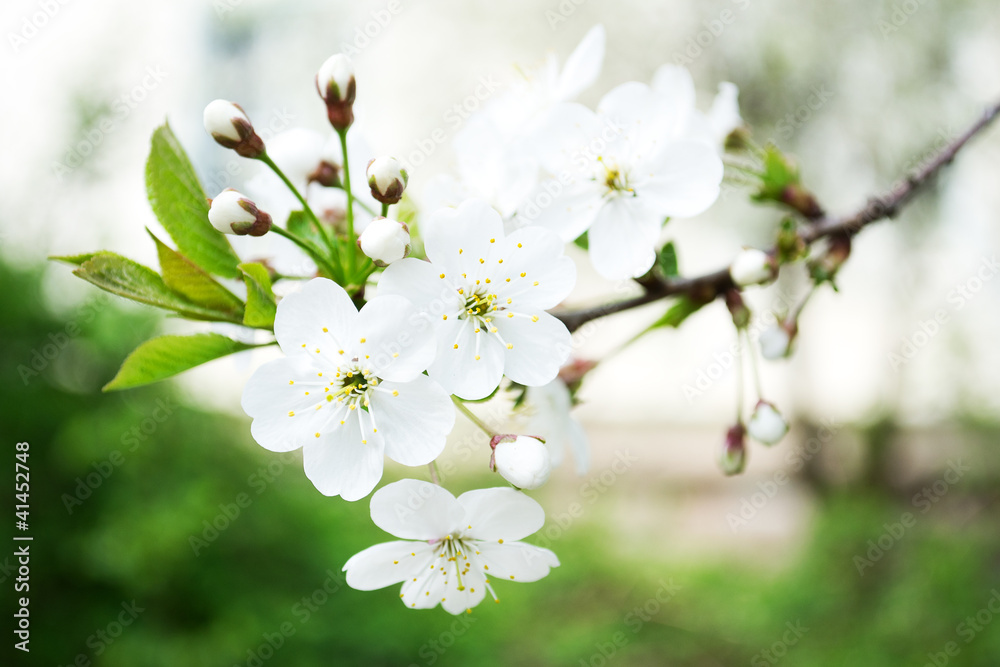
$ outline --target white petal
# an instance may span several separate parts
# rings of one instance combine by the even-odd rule
[[[468,199],[456,209],[440,209],[430,215],[424,229],[425,252],[430,261],[443,266],[447,269],[472,273],[478,270],[478,259],[491,257],[491,239],[503,238],[504,233],[502,220],[499,214],[486,202],[480,199]]]
[[[547,310],[561,303],[573,289],[576,279],[576,269],[571,259],[563,255],[563,242],[557,235],[539,227],[524,227],[513,232],[504,242],[503,254],[504,258],[503,270],[495,280],[500,296],[513,298],[519,309],[534,309]],[[511,282],[500,282],[509,277]],[[524,278],[519,277],[522,272],[526,274]]]
[[[504,372],[511,380],[530,386],[542,385],[551,381],[557,376],[559,369],[568,358],[571,351],[571,336],[565,325],[555,317],[542,311],[527,311],[528,317],[498,317],[495,321],[496,326],[506,342],[513,347],[505,349]]]
[[[477,400],[489,396],[498,385],[503,375],[505,348],[496,337],[481,329],[477,334],[475,328],[468,320],[450,319],[440,329],[438,335],[438,349],[436,357],[428,370],[428,374],[449,392],[467,400]]]
[[[275,359],[259,367],[245,385],[241,402],[244,410],[252,419],[251,432],[255,440],[266,449],[277,452],[290,451],[302,446],[316,431],[324,429],[327,419],[326,414],[318,415],[314,408],[317,403],[316,398],[305,395],[304,386],[313,384],[316,372],[311,360],[303,357]]]
[[[591,225],[602,204],[603,186],[597,182],[579,174],[574,173],[563,180],[554,177],[541,182],[527,200],[519,207],[515,220],[520,226],[533,225],[540,226],[557,234],[563,242],[571,242],[583,234]]]
[[[384,443],[381,435],[368,432],[363,433],[359,421],[361,417],[357,411],[351,411],[344,424],[327,434],[323,434],[313,442],[307,442],[303,449],[303,462],[306,475],[321,493],[330,496],[340,495],[344,500],[354,501],[364,497],[373,490],[382,476]]]
[[[407,608],[422,609],[430,609],[441,603],[442,599],[447,597],[449,590],[444,576],[436,565],[441,559],[431,557],[426,561],[423,570],[405,581],[401,589],[401,598],[403,603]]]
[[[289,355],[306,352],[312,355],[316,354],[335,365],[339,360],[338,350],[345,349],[352,326],[357,317],[357,310],[344,289],[332,281],[324,278],[316,278],[306,283],[299,292],[288,295],[278,304],[275,320],[275,335],[282,350]],[[321,349],[321,353],[314,353],[317,348]]]
[[[392,381],[407,381],[419,375],[429,366],[434,357],[436,340],[433,325],[404,297],[393,295],[384,295],[375,297],[364,306],[359,313],[353,329],[352,343],[357,342],[357,348],[377,377]]]
[[[517,582],[535,582],[549,574],[550,568],[559,566],[559,561],[555,554],[550,550],[521,542],[505,542],[502,544],[485,542],[478,545],[479,556],[489,567],[488,573],[499,580],[511,580]]]
[[[447,435],[452,429],[455,419],[455,408],[449,395],[432,379],[424,375],[419,375],[406,384],[387,382],[378,385],[386,391],[375,392],[370,399],[379,430],[383,435],[386,445],[385,452],[388,457],[404,465],[415,466],[428,464],[440,455],[445,445]],[[398,395],[391,395],[394,390]]]
[[[567,59],[552,94],[554,99],[561,101],[570,101],[594,83],[600,73],[604,60],[606,36],[604,26],[599,24],[591,28]]]
[[[688,70],[680,65],[666,64],[658,68],[654,75],[651,86],[656,93],[661,96],[666,104],[678,109],[695,109],[696,94],[693,80]]]
[[[489,542],[519,540],[538,531],[543,526],[545,519],[544,509],[535,501],[521,492],[508,487],[471,490],[459,496],[458,503],[465,508],[464,536]]]
[[[370,508],[373,522],[384,531],[404,539],[425,540],[440,539],[454,531],[464,520],[465,510],[452,494],[441,487],[431,483],[412,479],[406,479],[386,485],[372,496]]]
[[[589,254],[592,264],[599,274],[611,281],[641,276],[652,267],[655,260],[655,246],[663,220],[647,208],[639,198],[618,197],[610,201],[603,207],[591,228],[589,236]]]
[[[463,590],[459,590],[457,584],[457,578],[453,572],[448,572],[446,578],[448,585],[447,589],[442,597],[441,605],[445,610],[454,615],[463,613],[479,604],[484,599],[486,591],[485,576],[473,567],[462,577]]]
[[[565,171],[576,173],[581,169],[577,162],[593,142],[595,147],[600,147],[602,140],[601,133],[608,129],[607,124],[593,111],[582,105],[574,103],[564,103],[553,106],[538,122],[538,130],[531,135],[531,144],[538,162],[551,173],[557,175]],[[596,153],[591,159],[596,159]]]
[[[723,165],[715,149],[710,144],[700,141],[677,141],[665,145],[655,157],[642,167],[650,174],[635,186],[639,196],[663,217],[689,217],[699,214],[713,204],[718,197],[723,173]]]
[[[427,562],[432,556],[433,547],[425,542],[401,541],[393,541],[372,546],[351,557],[343,567],[348,585],[355,589],[368,591],[375,590],[410,579],[428,568]]]
[[[378,295],[398,295],[407,299],[419,310],[430,315],[435,323],[441,319],[441,315],[459,311],[464,304],[464,299],[459,296],[456,289],[452,288],[447,277],[448,273],[428,262],[413,258],[406,258],[394,263],[385,269],[378,282]],[[441,273],[447,274],[445,279],[440,278]]]
[[[664,112],[659,103],[660,99],[647,85],[637,82],[628,82],[618,86],[605,95],[598,104],[598,112],[602,117],[604,127],[608,129],[603,136],[608,137],[605,152],[633,164],[651,157],[668,138],[671,125],[676,121]]]

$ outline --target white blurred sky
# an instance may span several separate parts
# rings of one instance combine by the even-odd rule
[[[359,125],[378,152],[408,154],[438,126],[453,134],[443,115],[488,76],[510,81],[516,62],[531,66],[552,49],[563,59],[591,25],[602,21],[609,32],[604,72],[584,103],[626,80],[648,81],[657,66],[684,52],[699,35],[706,44],[691,64],[704,107],[721,79],[739,83],[746,115],[760,141],[771,137],[799,156],[806,179],[834,212],[852,209],[965,125],[1000,92],[1000,17],[994,0],[924,4],[890,33],[880,21],[893,21],[893,4],[856,0],[808,7],[794,1],[574,2],[399,0],[400,10],[357,56]],[[260,127],[277,114],[291,114],[294,125],[324,130],[325,117],[311,79],[318,65],[391,3],[258,1],[143,3],[110,0],[51,2],[13,0],[0,9],[4,38],[0,67],[3,82],[0,241],[5,261],[34,265],[51,253],[73,253],[105,247],[155,265],[154,252],[143,227],[156,224],[144,197],[143,168],[150,132],[167,116],[204,177],[210,177],[231,158],[203,134],[200,111],[216,96],[240,101]],[[836,295],[826,288],[810,303],[802,322],[798,353],[791,361],[764,364],[764,389],[787,413],[858,422],[892,411],[909,423],[928,423],[965,411],[996,414],[1000,406],[1000,275],[958,311],[947,296],[1000,250],[1000,128],[995,128],[963,154],[932,197],[925,197],[894,222],[876,225],[859,236]],[[656,332],[597,370],[584,387],[582,414],[588,422],[724,424],[732,418],[733,370],[690,403],[681,390],[731,345],[734,335],[724,308],[717,304],[692,318],[681,331]],[[665,232],[679,243],[682,269],[690,273],[719,268],[744,244],[767,244],[779,214],[750,206],[738,192],[695,220],[672,222]],[[236,410],[247,361],[225,360],[185,376],[184,384],[218,406]],[[660,305],[602,322],[583,344],[582,353],[596,356],[613,348],[663,311]],[[113,122],[79,168],[58,179],[52,167],[85,138],[82,109]],[[895,372],[887,358],[941,308],[950,318],[911,361]],[[66,307],[93,292],[61,265],[48,270],[49,291],[55,308]],[[582,276],[575,300],[590,304],[609,291],[578,256]],[[813,90],[825,86],[833,96],[788,130],[778,122],[803,109]],[[443,145],[414,176],[413,187],[450,165],[450,151]],[[778,286],[799,293],[805,287],[801,276],[790,270]],[[751,294],[753,304],[767,307],[777,287]],[[59,7],[33,35],[26,25],[42,23],[43,7]],[[563,6],[576,8],[553,28],[549,20]],[[717,37],[706,31],[719,19],[732,19]],[[149,70],[161,72],[162,81],[142,89]],[[121,114],[123,95],[139,102]],[[32,35],[15,46],[10,35]]]

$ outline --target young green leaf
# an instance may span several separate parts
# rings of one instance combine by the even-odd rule
[[[702,301],[698,301],[685,296],[679,297],[663,316],[656,321],[646,330],[647,332],[658,328],[669,327],[677,328],[690,316],[702,308],[707,303]]]
[[[276,299],[272,289],[270,277],[266,267],[259,263],[245,263],[239,265],[247,290],[247,302],[243,322],[247,326],[259,328],[272,329],[276,312]]]
[[[174,311],[191,319],[215,321],[227,321],[241,323],[242,319],[227,313],[214,310],[194,303],[169,288],[158,273],[151,269],[119,255],[103,251],[95,254],[74,270],[74,274],[108,292],[142,303]]]
[[[57,261],[61,261],[79,266],[93,257],[98,253],[83,253],[83,254],[68,256],[49,256],[48,259]]]
[[[187,156],[167,123],[154,132],[146,168],[146,181],[148,197],[156,216],[176,244],[179,252],[210,273],[230,278],[238,278],[239,259],[224,236],[212,227],[207,218],[209,207],[205,193]]]
[[[254,347],[217,334],[199,334],[190,336],[170,335],[158,337],[145,342],[137,348],[126,358],[117,374],[108,384],[103,387],[103,391],[112,391],[132,388],[159,381],[218,358]]]
[[[318,233],[315,226],[302,210],[295,210],[290,213],[286,225],[286,229],[293,234],[313,243],[320,248],[325,248],[325,241]]]
[[[675,277],[679,275],[678,260],[675,246],[673,242],[668,242],[659,252],[657,258],[657,265],[664,277],[669,278]]]
[[[152,232],[146,229],[156,244],[162,276],[166,286],[196,304],[218,311],[226,313],[234,318],[242,318],[244,310],[243,302],[236,296],[216,281],[207,273],[188,259],[159,240]]]

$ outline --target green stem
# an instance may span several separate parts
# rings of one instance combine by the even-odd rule
[[[356,266],[356,259],[353,208],[354,199],[351,187],[347,140],[347,129],[337,130],[339,136],[342,151],[343,185],[347,198],[346,213],[347,239],[348,267],[348,275],[353,279]]]
[[[492,438],[497,435],[493,430],[489,428],[486,424],[471,411],[464,404],[459,398],[452,396],[452,400],[461,412],[474,424]]]
[[[389,206],[390,205],[386,203],[382,203],[381,210],[381,216],[383,217],[387,217],[388,210]]]
[[[316,262],[318,266],[328,274],[332,279],[336,280],[337,272],[329,261],[316,246],[302,238],[276,225],[272,225],[270,232],[275,233],[291,241],[297,245],[309,255]]]
[[[271,158],[265,153],[258,158],[270,168],[283,182],[303,206],[303,209],[308,216],[315,227],[319,235],[324,241],[332,252],[337,252],[337,244],[335,236],[327,234],[327,230],[318,217],[311,208],[305,198]]]
[[[757,360],[756,349],[751,342],[749,334],[746,332],[745,337],[753,377],[758,400],[763,399],[762,387]]]
[[[737,346],[737,358],[736,362],[737,370],[737,415],[737,424],[742,424],[743,422],[744,384],[744,364],[743,357],[744,343],[742,339],[742,330],[738,328],[737,333],[738,337]]]

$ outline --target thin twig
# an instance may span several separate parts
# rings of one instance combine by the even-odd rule
[[[873,198],[861,209],[850,215],[837,217],[826,215],[809,222],[799,234],[807,245],[826,237],[842,234],[852,236],[868,224],[882,219],[895,217],[904,206],[929,183],[940,170],[951,162],[963,147],[1000,115],[1000,101],[986,110],[979,120],[947,146],[929,163],[903,179],[883,195]],[[693,278],[677,278],[641,282],[644,292],[638,296],[589,308],[554,313],[572,332],[593,320],[641,306],[667,297],[683,295],[702,302],[712,301],[734,286],[728,268]]]

